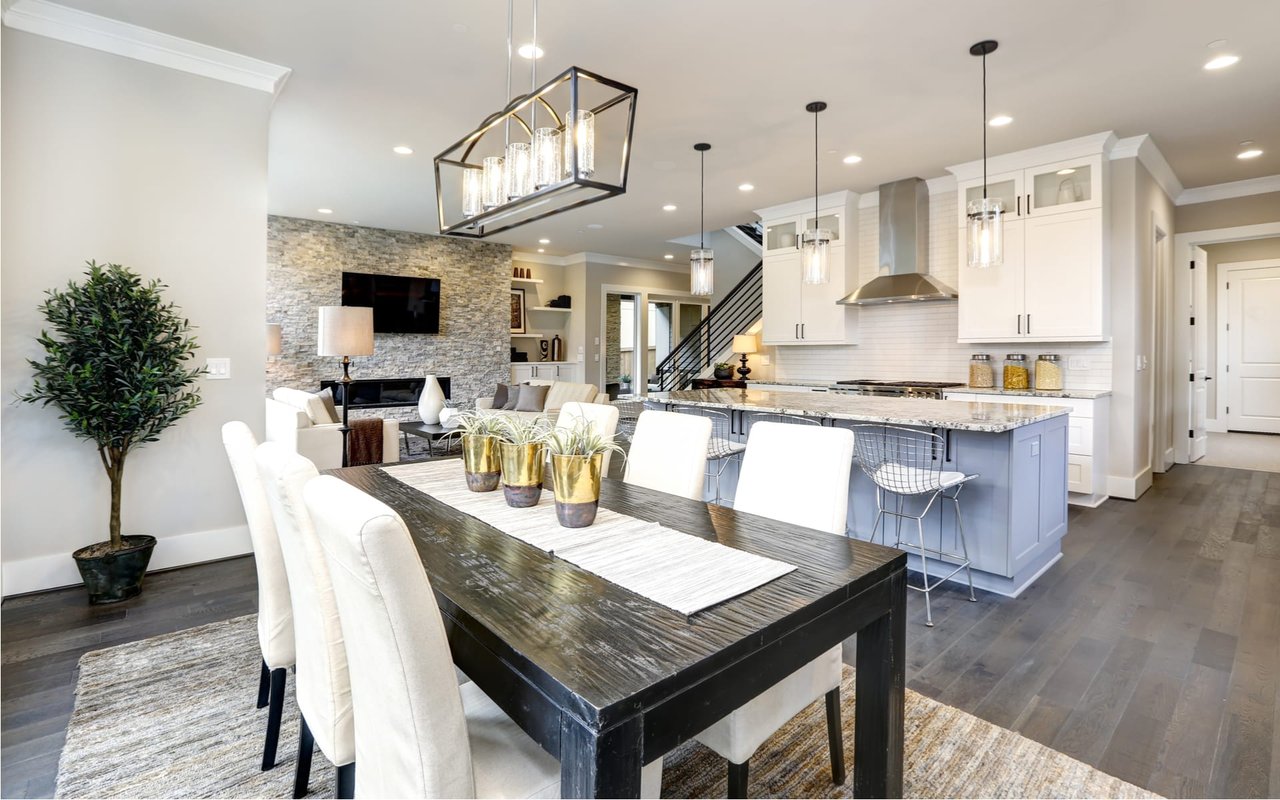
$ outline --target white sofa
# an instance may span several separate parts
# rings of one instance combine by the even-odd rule
[[[598,403],[608,404],[609,400],[607,393],[599,391],[598,387],[592,384],[542,380],[535,380],[526,382],[532,385],[546,385],[550,386],[542,412],[526,412],[492,409],[492,397],[478,398],[475,402],[475,407],[478,413],[500,414],[527,417],[546,416],[553,422],[557,419],[564,404],[569,402]],[[511,385],[510,390],[516,390],[519,385]]]
[[[312,461],[319,470],[342,467],[342,443],[341,422],[325,422],[327,415],[314,395],[298,390],[281,388],[274,391],[272,397],[265,398],[265,440],[279,442]],[[399,428],[397,420],[383,419],[383,463],[398,463],[400,455]],[[342,409],[338,407],[337,412],[340,420]]]

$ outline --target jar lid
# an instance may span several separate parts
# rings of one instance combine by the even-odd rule
[[[1056,362],[1060,360],[1060,356],[1056,354],[1040,354],[1037,359],[1037,360],[1049,362]]]
[[[1013,361],[1026,361],[1026,355],[1019,353],[1011,353],[1006,355],[1006,360]]]
[[[989,354],[984,353],[972,354],[972,360],[977,361],[989,361],[991,357]]]

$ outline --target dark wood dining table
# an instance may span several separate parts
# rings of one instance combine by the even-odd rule
[[[610,480],[602,482],[602,507],[797,566],[796,570],[744,594],[687,617],[514,538],[369,466],[335,470],[333,474],[386,503],[403,518],[412,534],[443,614],[454,663],[546,751],[561,760],[561,797],[639,797],[642,766],[666,754],[830,648],[856,634],[856,716],[853,777],[855,797],[902,797],[905,634],[906,556],[902,551],[799,527]]]

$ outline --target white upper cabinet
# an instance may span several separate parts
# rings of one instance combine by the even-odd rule
[[[817,224],[832,234],[829,252],[830,278],[829,283],[812,285],[803,283],[801,272],[803,232],[814,227],[814,202],[812,198],[756,211],[764,224],[763,267],[763,312],[762,343],[772,345],[811,345],[856,344],[858,309],[836,303],[857,287],[856,195],[849,192],[838,192],[818,198]]]
[[[959,245],[958,314],[958,341],[963,343],[1104,341],[1107,337],[1109,316],[1107,287],[1105,178],[1109,162],[1106,155],[1115,138],[1107,133],[992,158],[988,165],[987,195],[1005,201],[1004,264],[983,270],[967,267],[966,203],[982,197],[982,165],[980,161],[949,168],[957,176]]]

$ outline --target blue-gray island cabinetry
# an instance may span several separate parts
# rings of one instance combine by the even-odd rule
[[[797,394],[757,390],[715,389],[650,394],[650,406],[674,408],[693,413],[719,412],[728,415],[730,439],[746,442],[753,422],[778,414],[807,417],[827,426],[852,427],[862,424],[888,424],[933,432],[942,436],[941,470],[980,475],[963,488],[960,502],[975,587],[1015,597],[1062,555],[1060,541],[1067,531],[1067,493],[1068,409],[1048,406],[859,396],[830,393]],[[852,536],[868,539],[875,520],[877,507],[875,485],[855,465],[851,479],[848,528]],[[951,552],[961,551],[951,504],[936,504],[925,518],[926,544]],[[736,481],[736,464],[730,464],[722,478],[722,496],[733,497]],[[903,542],[914,542],[917,536],[913,522],[902,525]],[[929,563],[931,575],[951,572],[941,564]],[[887,544],[894,544],[897,527],[890,521]],[[910,555],[911,568],[919,570],[918,556]],[[923,498],[908,499],[923,508]],[[963,570],[952,579],[964,580]]]

